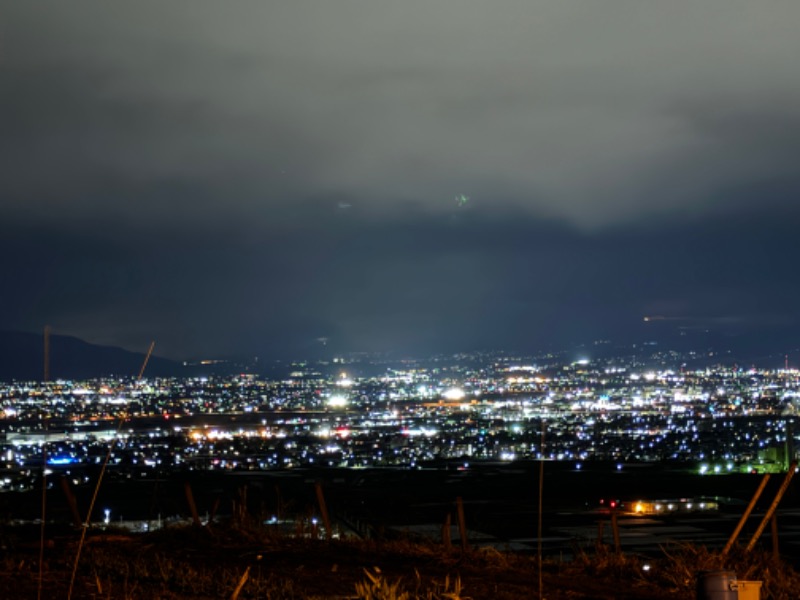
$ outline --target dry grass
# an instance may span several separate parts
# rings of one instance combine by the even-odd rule
[[[407,541],[331,541],[282,537],[267,529],[216,525],[212,528],[176,527],[139,536],[88,536],[72,597],[96,600],[171,600],[200,599],[319,600],[323,598],[345,600],[506,600],[537,597],[538,570],[536,558],[486,549],[463,553],[459,550],[446,551],[440,544]],[[800,576],[794,570],[765,553],[741,554],[734,550],[726,561],[702,546],[678,545],[664,548],[661,556],[652,558],[614,553],[604,546],[580,554],[568,562],[545,561],[543,574],[545,595],[549,600],[582,599],[693,599],[695,581],[699,570],[734,569],[739,579],[763,581],[762,598],[796,599]],[[38,548],[25,551],[21,545],[18,550],[0,555],[0,597],[35,597],[39,569]],[[46,549],[43,567],[45,597],[66,598],[77,541],[56,540]]]
[[[738,580],[763,581],[761,593],[762,598],[769,598],[773,600],[796,600],[800,586],[800,574],[785,562],[774,558],[770,552],[756,550],[746,555],[741,548],[736,548],[725,558],[703,546],[681,544],[663,548],[664,558],[657,572],[658,580],[675,589],[687,593],[694,590],[696,576],[699,571],[730,570],[735,572]]]
[[[355,584],[355,597],[359,600],[472,600],[468,597],[462,595],[462,586],[460,578],[456,577],[452,582],[448,575],[443,581],[433,581],[426,586],[418,571],[415,571],[414,586],[413,592],[409,589],[403,578],[399,578],[392,582],[381,574],[380,568],[376,567],[371,571],[365,568],[366,579]]]

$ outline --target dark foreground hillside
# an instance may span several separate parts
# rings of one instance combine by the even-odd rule
[[[107,532],[87,536],[81,552],[72,598],[121,600],[148,599],[349,599],[420,599],[433,600],[538,598],[539,576],[537,558],[485,550],[446,549],[440,544],[423,544],[406,541],[343,541],[277,536],[257,526],[214,525],[209,527],[178,526],[143,535]],[[616,555],[604,546],[566,562],[549,559],[543,565],[541,581],[545,599],[694,599],[694,582],[698,569],[734,568],[741,579],[763,579],[762,598],[791,599],[800,587],[800,577],[790,568],[760,553],[745,560],[734,556],[725,564],[715,555],[699,547],[684,546],[667,549],[661,558],[644,559],[633,555]],[[0,598],[67,598],[80,536],[67,531],[47,538],[40,572],[40,547],[35,529],[22,530],[7,528],[2,531],[2,555],[0,577]]]

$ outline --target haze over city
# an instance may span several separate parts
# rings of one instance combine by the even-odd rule
[[[2,135],[0,139],[0,247],[5,285],[0,300],[0,329],[39,332],[49,323],[56,332],[142,352],[156,339],[157,354],[169,357],[313,355],[323,344],[340,351],[394,351],[420,353],[487,348],[537,349],[605,338],[644,339],[654,331],[708,330],[727,336],[790,336],[798,332],[796,276],[800,131],[798,3],[642,3],[614,1],[599,3],[525,2],[278,3],[150,2],[3,2],[0,41]]]

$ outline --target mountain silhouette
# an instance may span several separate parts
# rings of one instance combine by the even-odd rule
[[[95,345],[75,337],[50,334],[50,379],[84,379],[108,376],[138,376],[147,353],[133,352],[117,347]],[[13,331],[0,331],[0,381],[19,381],[42,380],[44,376],[44,335]],[[144,374],[149,377],[158,376],[186,375],[181,363],[151,355]]]

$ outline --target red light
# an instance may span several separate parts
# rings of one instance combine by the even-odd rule
[[[615,508],[616,506],[616,502],[611,500],[610,505],[611,508]]]

